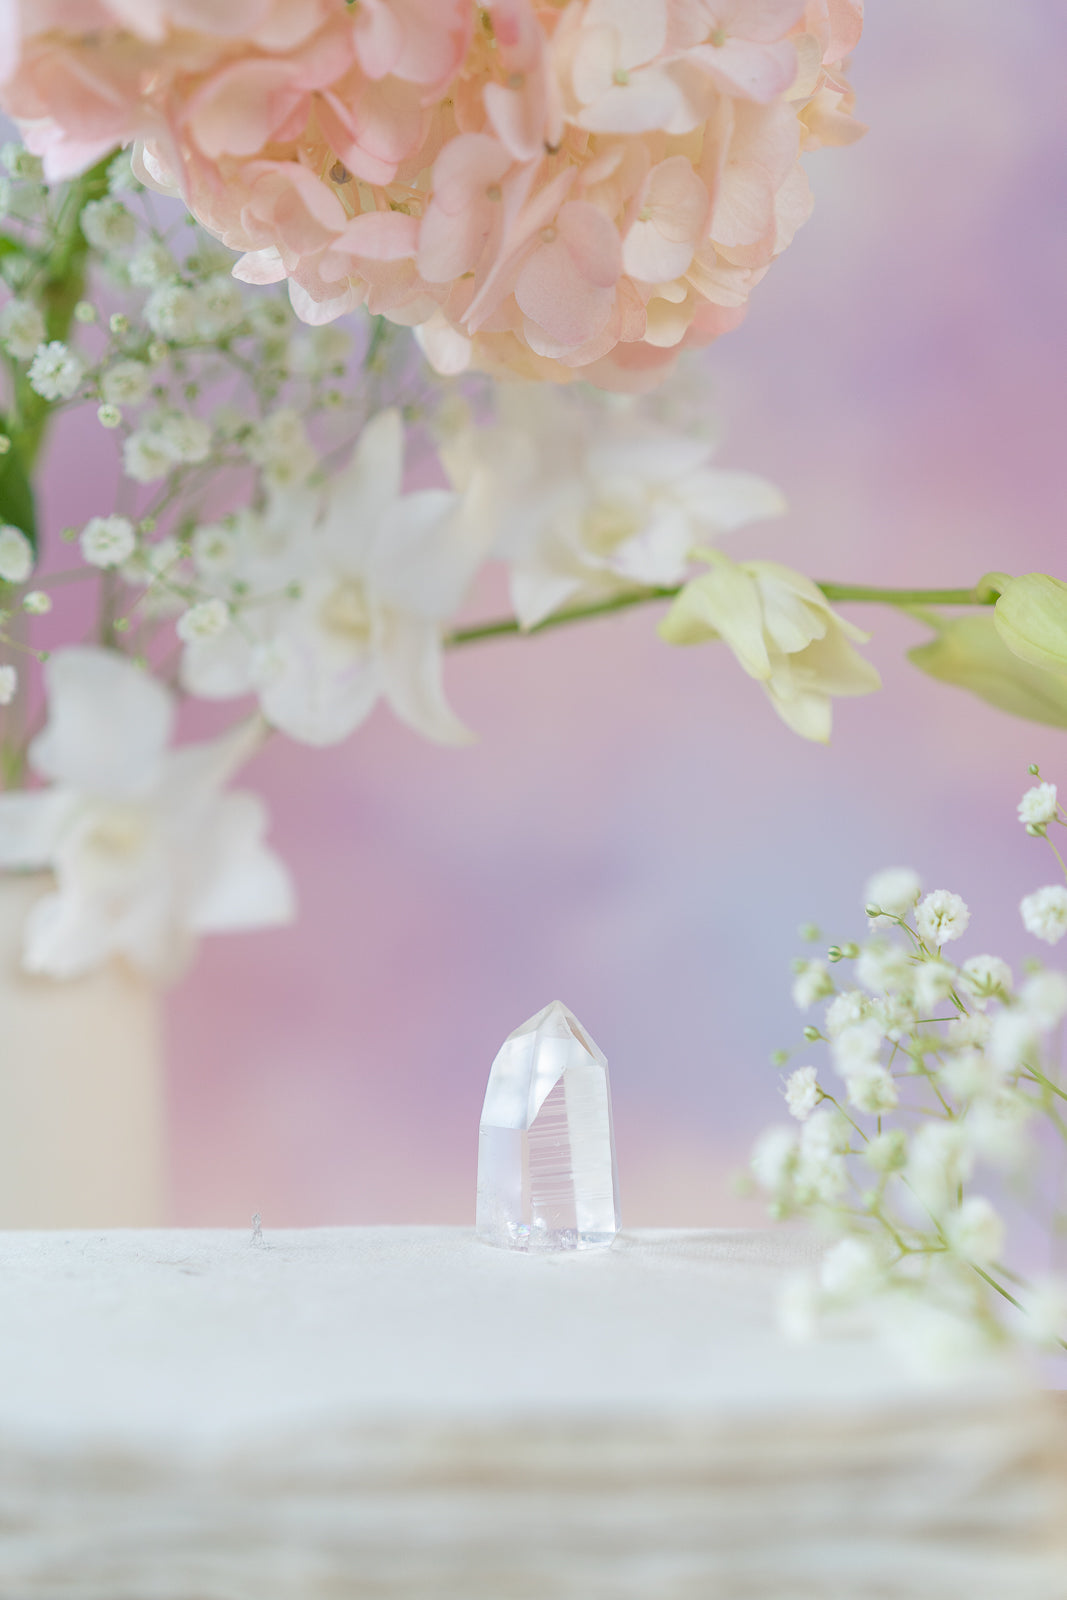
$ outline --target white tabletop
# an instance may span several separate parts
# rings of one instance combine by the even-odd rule
[[[256,1244],[248,1231],[143,1231],[0,1234],[0,1435],[237,1446],[256,1434],[326,1421],[353,1423],[436,1417],[489,1420],[507,1415],[751,1415],[788,1408],[852,1407],[914,1392],[915,1381],[862,1338],[793,1345],[778,1332],[774,1304],[785,1275],[816,1258],[817,1242],[789,1231],[643,1231],[621,1235],[611,1250],[539,1257],[486,1248],[468,1228],[372,1227],[269,1232]]]

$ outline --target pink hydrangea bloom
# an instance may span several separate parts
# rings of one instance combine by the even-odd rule
[[[739,322],[752,289],[810,212],[811,197],[799,159],[805,151],[859,137],[843,63],[861,35],[863,0],[360,0],[77,0],[9,0],[18,18],[1,71],[0,100],[55,179],[71,175],[120,144],[136,143],[136,167],[146,181],[181,195],[204,226],[241,256],[234,272],[251,283],[288,279],[295,308],[308,321],[325,322],[359,305],[418,329],[424,351],[440,370],[482,369],[630,389],[652,385],[683,348],[713,339]]]

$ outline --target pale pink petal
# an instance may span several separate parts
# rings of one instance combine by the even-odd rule
[[[557,217],[556,228],[578,270],[593,284],[605,288],[614,286],[622,269],[620,240],[614,223],[595,206],[583,201],[568,201],[560,209]]]
[[[807,0],[713,0],[708,7],[715,27],[722,27],[733,36],[761,43],[769,43],[783,39],[801,19],[805,12]]]
[[[283,281],[286,276],[286,269],[277,250],[273,247],[267,247],[260,250],[243,254],[232,268],[232,276],[238,280],[252,284],[267,285]]]
[[[615,33],[618,51],[617,65],[625,70],[631,70],[653,60],[663,49],[666,43],[668,7],[665,0],[589,0],[582,20],[583,28],[608,27]]]
[[[623,246],[623,263],[626,271],[635,278],[650,283],[666,282],[685,273],[707,225],[710,206],[707,190],[685,156],[670,157],[651,172],[640,196],[637,219],[627,234]]]
[[[773,225],[775,192],[770,178],[765,169],[753,164],[730,164],[723,174],[710,227],[711,238],[725,247],[754,245],[764,239]]]
[[[673,121],[679,114],[685,102],[678,85],[667,71],[654,70],[634,75],[627,85],[613,84],[591,104],[585,107],[576,119],[579,125],[592,132],[633,134],[661,129]]]
[[[415,329],[415,337],[433,370],[444,376],[456,376],[469,369],[472,357],[472,343],[469,337],[451,325],[443,314],[439,313]]]
[[[769,44],[756,44],[743,39],[730,38],[720,47],[710,46],[700,47],[692,52],[690,59],[699,66],[724,93],[767,104],[776,99],[790,88],[797,75],[797,50],[790,40]]]
[[[419,225],[417,219],[400,212],[366,212],[354,218],[344,227],[331,248],[358,257],[382,261],[392,261],[411,257],[416,249]]]
[[[614,289],[595,286],[580,273],[562,242],[557,240],[534,251],[519,275],[515,291],[516,300],[527,317],[547,334],[553,345],[568,347],[581,345],[596,334],[609,319],[614,299]]]
[[[358,308],[364,302],[365,286],[352,284],[341,295],[320,301],[316,300],[294,279],[289,280],[289,296],[294,312],[301,321],[310,326],[320,326],[330,323]]]
[[[247,156],[256,154],[274,135],[296,106],[306,102],[306,95],[295,81],[292,68],[288,62],[254,58],[233,63],[208,80],[186,107],[186,121],[193,138],[205,155],[215,159],[224,154]]]
[[[355,8],[353,27],[356,49],[362,69],[370,79],[381,79],[392,71],[400,56],[404,42],[404,32],[401,20],[384,0],[365,0]]]
[[[461,134],[442,147],[433,168],[432,203],[451,216],[457,215],[469,205],[473,196],[483,192],[489,186],[501,181],[511,164],[509,155],[494,138],[485,134]]]

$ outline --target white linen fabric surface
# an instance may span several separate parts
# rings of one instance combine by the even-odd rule
[[[541,1257],[489,1250],[460,1228],[358,1228],[250,1233],[195,1231],[0,1235],[0,1600],[610,1600],[961,1600],[1065,1600],[1067,1465],[1056,1409],[1017,1378],[987,1373],[938,1389],[918,1383],[865,1338],[791,1346],[776,1331],[772,1303],[786,1273],[815,1258],[814,1242],[786,1231],[625,1233],[610,1251]]]

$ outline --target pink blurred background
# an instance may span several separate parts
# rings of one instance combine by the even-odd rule
[[[575,1009],[611,1061],[625,1220],[631,1225],[727,1223],[751,1215],[729,1184],[759,1126],[782,1115],[771,1050],[797,1043],[802,1022],[787,996],[798,923],[814,918],[834,940],[862,936],[862,884],[877,867],[906,863],[967,897],[974,917],[963,954],[992,950],[1018,960],[1028,949],[1015,908],[1021,895],[1053,877],[1046,852],[1013,819],[1030,760],[1067,784],[1063,735],[1010,718],[920,676],[902,657],[923,630],[883,609],[854,607],[886,682],[882,696],[839,704],[832,747],[810,747],[788,732],[724,650],[672,651],[656,641],[652,614],[636,614],[534,639],[476,646],[449,662],[450,696],[481,742],[462,752],[432,748],[380,713],[344,747],[317,753],[277,740],[247,774],[271,805],[274,839],[297,881],[302,914],[291,930],[213,940],[167,1003],[173,1125],[173,1221],[188,1224],[285,1224],[471,1220],[477,1121],[488,1067],[504,1035],[554,996]],[[817,213],[755,295],[747,324],[707,354],[709,405],[726,425],[721,460],[777,480],[792,502],[786,523],[734,539],[734,554],[779,557],[824,580],[967,585],[989,568],[1062,570],[1064,195],[1062,66],[1067,30],[1063,0],[1026,0],[1009,12],[989,0],[896,0],[872,9],[853,73],[870,133],[861,145],[811,159]],[[93,423],[56,441],[49,492],[49,525],[84,517],[85,479],[100,438]]]

